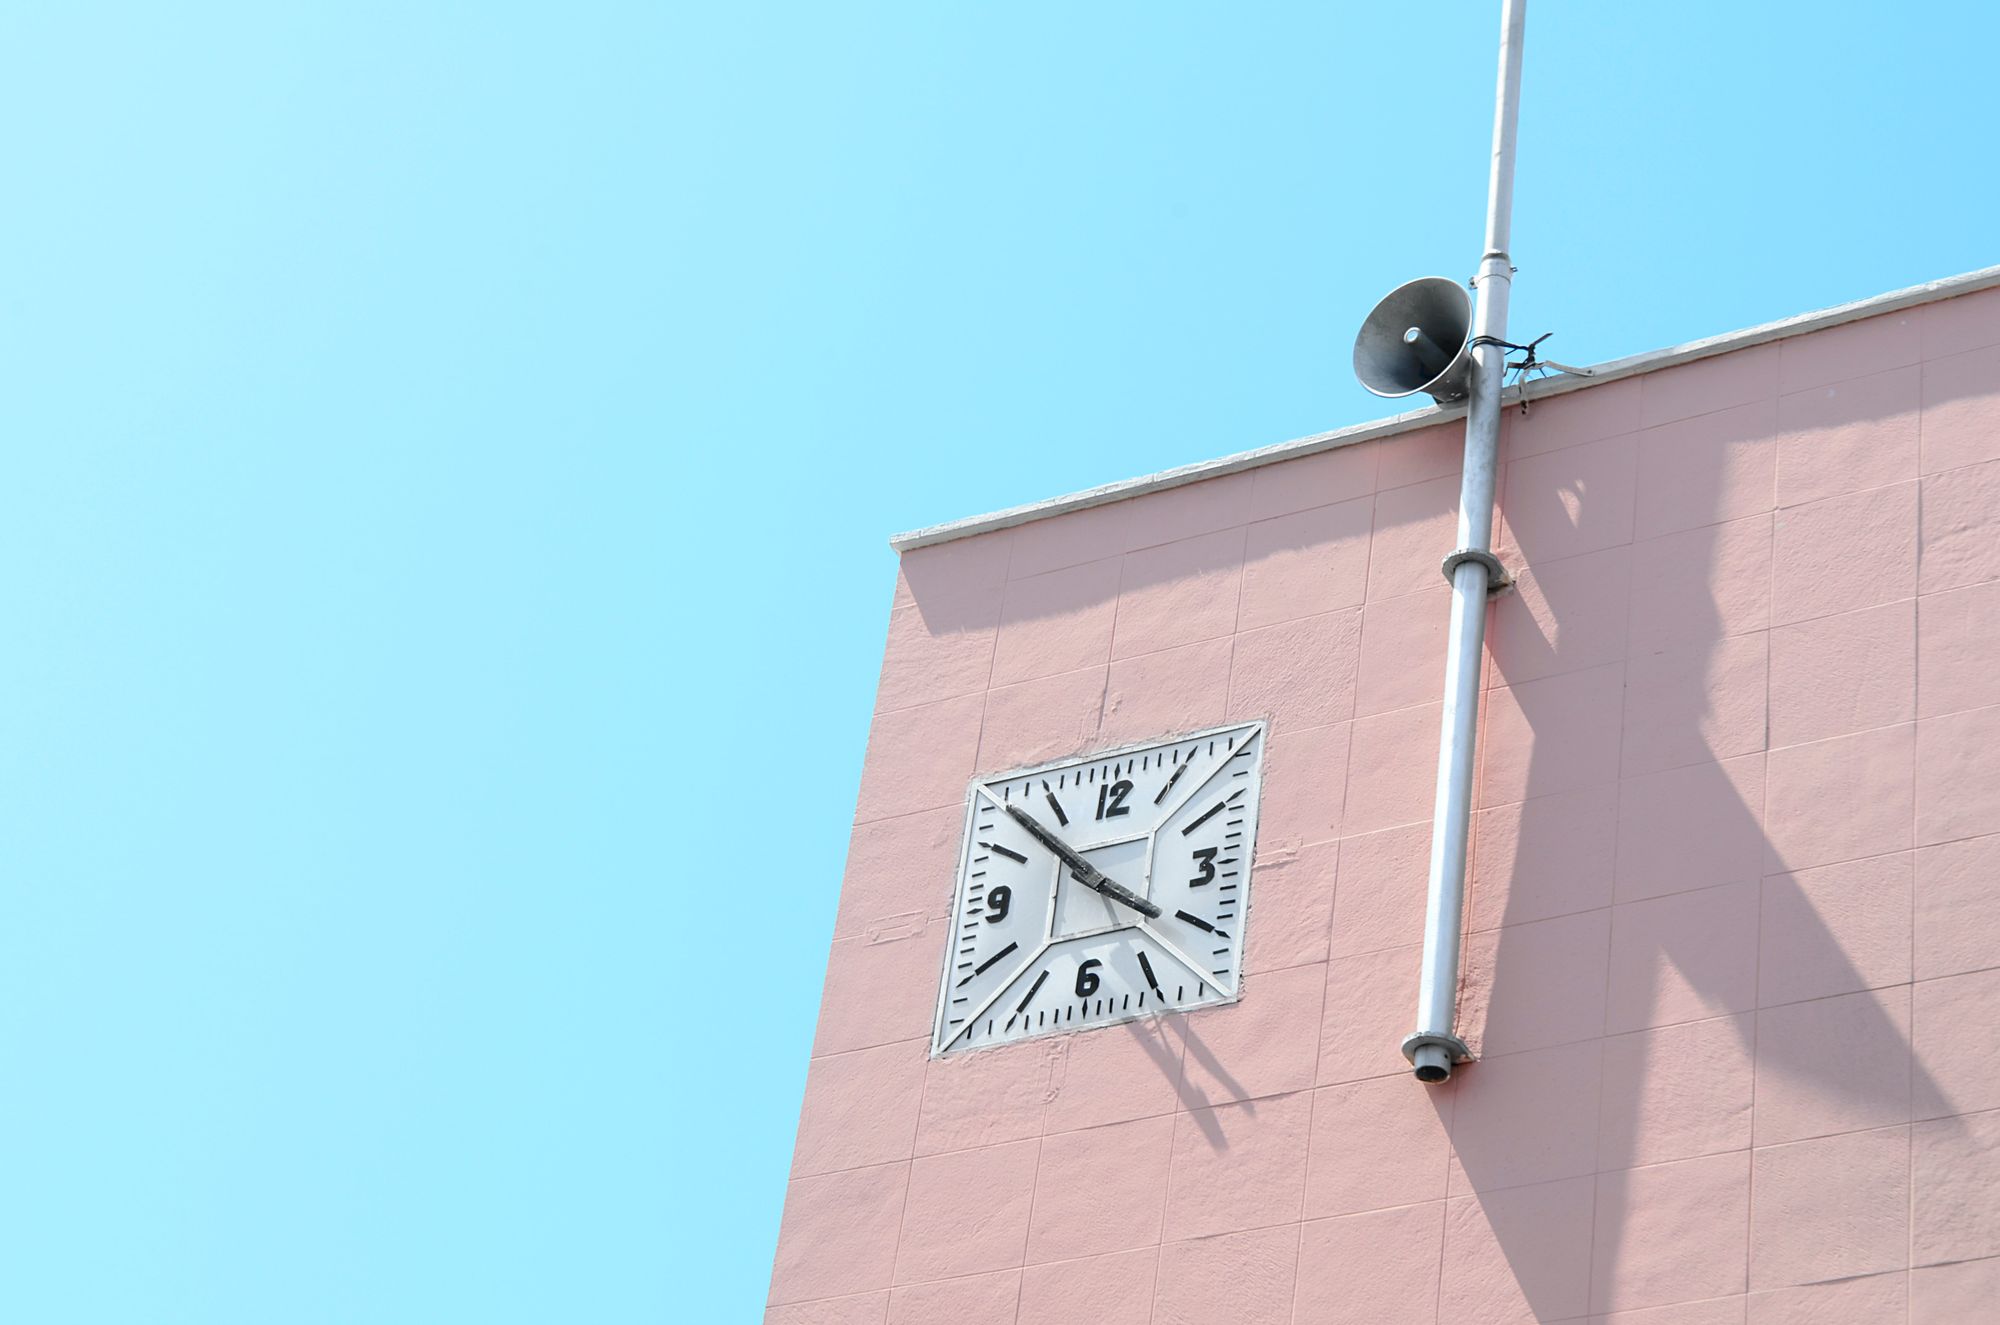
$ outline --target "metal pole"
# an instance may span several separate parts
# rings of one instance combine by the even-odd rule
[[[1457,991],[1488,588],[1505,584],[1505,573],[1491,552],[1504,347],[1512,267],[1508,253],[1526,0],[1505,0],[1484,251],[1478,270],[1472,327],[1473,369],[1460,502],[1457,549],[1444,562],[1452,593],[1436,803],[1430,863],[1423,960],[1416,1029],[1401,1045],[1419,1080],[1436,1084],[1449,1079],[1454,1063],[1470,1061],[1470,1052],[1456,1033]]]

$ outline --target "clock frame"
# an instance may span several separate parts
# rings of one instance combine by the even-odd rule
[[[1243,953],[1267,724],[1255,719],[977,777],[971,781],[931,1047],[933,1057],[1237,1001],[1242,995]]]

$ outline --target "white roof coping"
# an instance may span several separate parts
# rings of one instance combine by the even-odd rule
[[[1349,445],[1411,431],[1464,415],[1465,405],[1431,406],[1390,417],[1116,482],[1033,503],[897,534],[888,541],[898,553],[993,531]],[[2000,266],[1993,266],[1861,300],[1595,365],[1581,373],[1543,377],[1505,392],[1506,401],[1534,400],[1919,305],[2000,286]]]

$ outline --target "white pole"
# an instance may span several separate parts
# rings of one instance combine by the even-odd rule
[[[1508,252],[1526,0],[1505,0],[1484,251],[1478,270],[1472,327],[1473,369],[1460,503],[1457,549],[1445,560],[1452,591],[1436,804],[1430,863],[1423,960],[1416,1029],[1401,1045],[1419,1080],[1432,1083],[1448,1080],[1455,1062],[1471,1061],[1469,1051],[1456,1033],[1457,989],[1488,588],[1505,576],[1491,551],[1504,347],[1512,268]]]

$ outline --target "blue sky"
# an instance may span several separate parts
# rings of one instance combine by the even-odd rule
[[[9,202],[0,211],[0,614],[0,1317],[28,1322],[754,1321],[766,1284],[893,578],[888,533],[1380,416],[1346,367],[1352,331],[1377,295],[1416,274],[1466,275],[1477,259],[1498,5],[973,5],[59,5],[0,12],[0,122]],[[1988,91],[2000,17],[1987,5],[1889,8],[1861,23],[1806,5],[1543,3],[1530,13],[1512,329],[1572,363],[1606,359],[1998,262]]]

